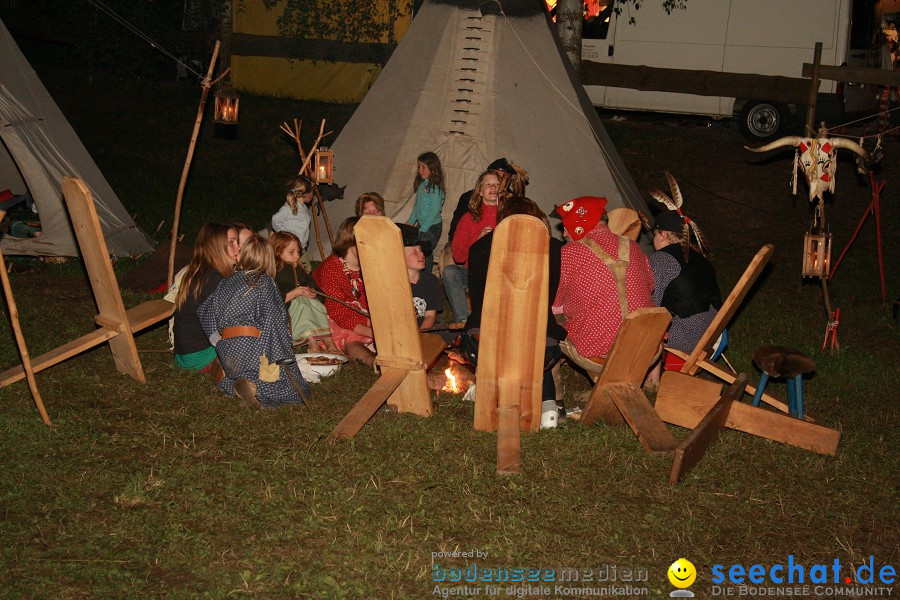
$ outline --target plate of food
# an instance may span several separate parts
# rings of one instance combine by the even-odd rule
[[[342,365],[348,361],[347,357],[338,354],[320,353],[304,353],[295,355],[297,362],[309,365],[310,368],[322,377],[330,376],[339,371]]]

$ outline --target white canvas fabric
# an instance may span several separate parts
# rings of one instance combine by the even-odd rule
[[[609,208],[628,207],[648,213],[643,200],[564,55],[539,0],[506,0],[481,4],[501,14],[482,14],[475,1],[426,0],[385,68],[334,144],[335,181],[346,186],[344,199],[326,204],[330,219],[335,225],[353,215],[355,200],[363,192],[377,192],[385,197],[387,215],[401,221],[411,214],[417,155],[433,150],[441,160],[445,181],[443,245],[459,195],[473,187],[477,177],[493,159],[504,157],[530,172],[530,183],[525,193],[549,214],[554,206],[582,195],[606,196]],[[318,249],[311,243],[309,252],[316,254]]]
[[[42,236],[35,238],[14,238],[7,235],[0,242],[0,248],[7,254],[62,256],[78,256],[79,252],[62,194],[62,178],[67,175],[82,177],[91,190],[109,252],[114,256],[129,256],[152,250],[153,242],[134,222],[117,197],[70,125],[51,97],[10,35],[4,24],[0,21],[0,171],[0,190],[10,189],[15,195],[30,191],[35,202],[42,228]]]

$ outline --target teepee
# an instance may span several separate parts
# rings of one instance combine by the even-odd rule
[[[62,178],[68,175],[82,178],[90,187],[109,252],[115,256],[128,256],[152,250],[152,240],[138,228],[115,194],[74,131],[12,38],[4,24],[0,21],[0,168],[0,190],[8,189],[17,196],[29,191],[33,197],[43,233],[37,238],[17,238],[6,235],[0,241],[0,248],[7,254],[62,256],[78,256],[79,252],[62,195]]]
[[[606,196],[609,208],[627,207],[648,212],[645,204],[562,51],[541,0],[426,0],[385,68],[334,143],[335,180],[346,187],[344,200],[328,204],[329,215],[335,223],[353,215],[356,196],[369,191],[384,195],[387,214],[398,221],[411,214],[417,155],[432,150],[440,157],[445,178],[444,238],[459,195],[473,187],[478,175],[496,158],[505,157],[530,173],[527,195],[549,213],[555,205],[583,195]]]

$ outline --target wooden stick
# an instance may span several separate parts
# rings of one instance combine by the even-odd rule
[[[451,330],[460,330],[464,328],[466,322],[465,321],[461,322],[447,323],[441,325],[437,325],[420,331],[424,333],[429,332],[433,332]]]
[[[320,130],[318,135],[313,145],[309,154],[307,155],[299,172],[301,175],[305,172],[309,165],[311,159],[319,145],[320,141],[322,140],[324,133],[325,119],[323,119],[320,125]],[[313,178],[314,183],[316,178]],[[299,135],[298,137],[298,144],[299,142]]]
[[[175,256],[181,208],[186,183],[200,128],[202,122],[205,105],[210,87],[209,83],[216,63],[220,45],[217,40],[214,48],[211,61],[203,85],[201,97],[187,155],[179,185],[174,212],[167,277],[167,288],[171,287],[174,275]]]
[[[37,387],[35,376],[27,346],[20,326],[17,306],[13,294],[2,252],[0,252],[0,276],[9,311],[12,326],[20,353],[30,392],[44,424],[52,425]],[[6,211],[0,210],[0,222],[5,217]]]
[[[317,183],[315,187],[315,198],[317,202],[324,221],[330,244],[334,244],[334,239],[329,219],[325,208],[325,204],[322,198]],[[324,259],[324,253],[320,256]]]
[[[363,315],[369,317],[369,312],[359,307],[355,306],[337,298],[316,290],[313,290],[315,294],[334,301]]]

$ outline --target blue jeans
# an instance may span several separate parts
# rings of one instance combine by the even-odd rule
[[[431,250],[425,257],[425,271],[431,273],[433,266],[433,256],[442,232],[442,222],[437,223],[426,230],[420,230],[418,236],[418,240],[422,242],[428,242]]]
[[[443,275],[443,284],[456,321],[461,322],[466,320],[470,313],[466,295],[466,290],[468,286],[468,271],[466,267],[459,265],[449,265],[444,268]]]
[[[543,368],[542,391],[542,400],[556,400],[556,389],[551,370],[554,365],[560,360],[561,356],[560,346],[556,343],[545,347],[545,356]],[[467,358],[472,364],[477,366],[477,359],[479,342],[474,336],[467,333],[462,338],[462,348]]]

